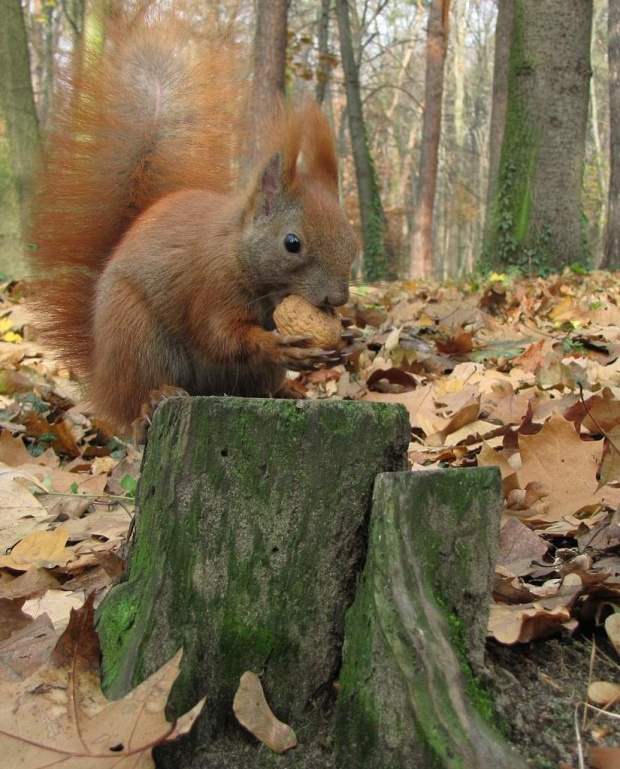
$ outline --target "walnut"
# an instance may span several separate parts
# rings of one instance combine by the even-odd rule
[[[314,343],[318,346],[325,349],[341,349],[344,345],[341,335],[343,330],[339,314],[334,310],[321,309],[311,304],[301,297],[294,295],[289,295],[276,308],[274,312],[274,320],[279,333],[287,335],[303,335],[311,337]]]

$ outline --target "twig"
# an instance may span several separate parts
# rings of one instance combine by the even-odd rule
[[[114,500],[127,503],[133,501],[126,496],[107,494],[97,494],[99,495],[65,492],[59,492],[42,491],[37,492],[37,496],[49,496],[75,498],[89,498],[95,501],[100,500],[104,503],[108,500]]]
[[[620,714],[610,712],[604,708],[611,707],[619,701],[616,698],[607,704],[603,709],[595,706],[590,703],[583,703],[585,706],[585,708],[591,709],[601,714],[608,716],[613,719],[620,720]]]
[[[579,765],[579,769],[585,769],[585,764],[583,752],[583,747],[579,725],[578,711],[580,703],[577,703],[575,707],[574,716],[574,723],[577,746],[578,759]],[[585,715],[585,708],[584,710],[584,717]]]
[[[588,688],[586,694],[585,704],[583,716],[582,729],[586,730],[587,716],[588,694],[589,688],[592,682],[593,671],[597,648],[596,645],[596,640],[597,639],[593,638],[592,643],[592,649],[590,657],[588,680]]]

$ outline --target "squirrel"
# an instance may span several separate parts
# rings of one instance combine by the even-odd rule
[[[34,259],[40,276],[34,296],[41,334],[85,383],[96,414],[121,433],[132,429],[166,394],[272,396],[284,392],[286,369],[303,370],[335,365],[348,355],[309,346],[308,337],[278,335],[271,315],[283,297],[295,293],[316,306],[342,306],[348,299],[349,272],[360,245],[339,203],[337,159],[330,124],[316,103],[308,101],[295,108],[275,110],[272,124],[257,137],[260,152],[248,185],[239,181],[252,118],[245,108],[246,80],[239,70],[237,50],[226,38],[200,39],[179,19],[112,24],[106,31],[103,52],[84,47],[74,72],[63,82],[44,157],[33,235]],[[343,329],[344,340],[351,348],[351,333]]]

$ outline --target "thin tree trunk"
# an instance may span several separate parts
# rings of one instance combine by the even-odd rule
[[[318,55],[317,82],[315,94],[315,98],[319,105],[322,105],[325,99],[326,91],[331,75],[333,59],[329,52],[329,31],[330,13],[332,4],[332,0],[321,0],[321,5],[318,28]]]
[[[273,112],[274,106],[284,93],[285,86],[287,31],[288,0],[257,0],[257,23],[254,44],[254,77],[252,94],[253,106],[253,120],[259,134],[266,130]]]
[[[607,224],[605,246],[603,261],[601,266],[608,269],[620,269],[620,86],[620,0],[609,0],[608,33],[609,83],[610,117],[610,173]]]
[[[588,116],[592,3],[581,0],[516,0],[511,44],[508,103],[499,175],[493,207],[493,218],[487,250],[492,261],[500,268],[513,265],[530,273],[546,269],[561,270],[563,266],[589,260],[582,230],[581,190]]]
[[[13,175],[18,192],[23,223],[27,224],[28,200],[28,190],[40,145],[39,130],[30,77],[30,65],[25,25],[20,0],[0,0],[0,70],[0,110],[5,122]]]
[[[464,127],[465,80],[466,70],[465,56],[466,16],[467,9],[466,0],[453,0],[453,12],[454,16],[453,31],[453,67],[454,95],[454,131],[456,143],[456,149],[460,156],[465,134]]]
[[[448,76],[445,81],[453,84],[453,120],[444,127],[451,130],[451,136],[445,133],[447,143],[452,150],[443,152],[440,158],[449,165],[448,172],[452,178],[446,188],[448,196],[447,205],[447,216],[442,225],[450,231],[447,241],[449,248],[442,254],[444,266],[443,270],[446,277],[453,278],[457,277],[461,258],[461,252],[467,225],[464,216],[464,183],[467,178],[466,163],[468,159],[464,154],[465,144],[465,101],[466,53],[465,47],[467,0],[453,0],[452,9],[453,16],[452,29],[452,56],[447,59]]]
[[[491,117],[489,135],[489,160],[487,198],[485,232],[490,230],[493,214],[493,202],[495,198],[508,100],[508,84],[510,52],[515,0],[498,0],[498,14],[496,24]]]
[[[590,117],[595,154],[595,162],[601,199],[601,203],[597,225],[597,230],[600,234],[603,229],[606,216],[606,206],[608,197],[606,173],[605,172],[601,138],[599,128],[599,110],[594,78],[591,78],[590,85]],[[596,29],[603,7],[600,5],[593,18],[593,30]],[[591,60],[594,53],[594,33],[591,42]]]
[[[430,277],[432,273],[432,248],[433,214],[437,181],[438,156],[441,127],[444,73],[448,39],[448,21],[450,0],[433,0],[429,12],[426,64],[425,91],[425,104],[422,133],[421,155],[417,189],[417,198],[414,216],[414,227],[410,267],[410,278]]]
[[[382,207],[374,164],[369,150],[363,113],[359,75],[359,66],[355,59],[351,31],[348,0],[336,0],[342,63],[344,71],[350,134],[356,172],[364,253],[364,271],[366,279],[375,280],[387,277],[387,262],[383,238],[385,226],[385,215]]]
[[[7,172],[1,174],[3,178],[0,199],[2,203],[2,222],[0,228],[0,270],[17,278],[27,272],[22,249],[22,234],[26,232],[29,225],[29,204],[30,186],[40,147],[40,138],[31,80],[27,36],[20,0],[0,0],[0,104],[0,117],[5,121],[1,163],[6,166]]]

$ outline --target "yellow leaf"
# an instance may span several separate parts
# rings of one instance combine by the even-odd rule
[[[10,568],[19,571],[27,571],[30,567],[45,568],[51,568],[60,564],[65,564],[74,557],[74,553],[64,551],[68,536],[68,530],[62,526],[52,531],[33,532],[22,539],[12,550],[10,554],[0,557],[0,567]]]

